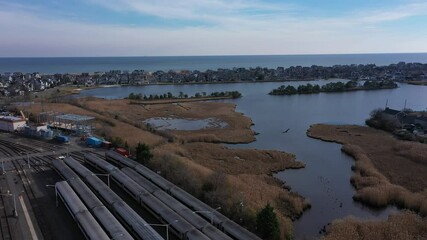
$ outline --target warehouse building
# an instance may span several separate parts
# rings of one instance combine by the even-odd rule
[[[26,120],[18,117],[10,116],[0,116],[0,130],[3,131],[7,131],[12,132],[26,126]]]

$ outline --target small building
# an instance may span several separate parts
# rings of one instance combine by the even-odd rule
[[[0,130],[12,132],[18,129],[22,128],[26,126],[26,120],[18,117],[10,116],[0,116]]]

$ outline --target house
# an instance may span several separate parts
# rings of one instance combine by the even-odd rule
[[[11,116],[0,116],[0,130],[12,132],[20,128],[22,128],[26,126],[26,122],[25,119],[20,118]]]
[[[383,113],[387,115],[394,116],[401,112],[402,111],[392,109],[387,107],[386,107],[384,111],[381,113]]]

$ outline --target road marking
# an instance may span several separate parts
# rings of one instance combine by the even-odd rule
[[[21,195],[19,196],[19,200],[21,204],[25,218],[29,228],[32,238],[32,239],[37,240],[38,240],[38,238],[35,230],[29,215],[28,212],[27,208],[23,199]]]

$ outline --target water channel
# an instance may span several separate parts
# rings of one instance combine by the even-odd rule
[[[427,87],[404,84],[399,84],[399,88],[388,90],[347,92],[343,93],[323,93],[310,95],[272,96],[266,94],[271,90],[283,84],[289,84],[297,86],[308,82],[270,83],[203,84],[197,85],[156,85],[140,87],[124,87],[102,88],[82,91],[81,96],[93,96],[110,99],[115,98],[124,98],[132,92],[146,94],[162,94],[171,91],[175,96],[182,92],[189,95],[193,95],[197,92],[232,91],[241,91],[243,98],[225,101],[237,104],[236,110],[243,113],[252,119],[254,124],[253,130],[260,133],[254,143],[234,145],[230,147],[241,148],[274,149],[296,154],[297,159],[306,163],[306,168],[297,170],[286,170],[275,175],[280,179],[284,181],[296,192],[309,199],[312,204],[312,208],[306,212],[300,219],[295,222],[295,239],[315,239],[319,237],[319,231],[322,227],[335,219],[343,218],[350,215],[367,219],[386,218],[391,211],[396,211],[395,207],[379,210],[371,209],[352,200],[354,190],[350,183],[352,158],[342,153],[339,144],[324,142],[306,137],[306,132],[310,125],[317,123],[342,124],[353,124],[364,125],[365,120],[373,109],[384,107],[387,101],[390,108],[403,109],[406,100],[407,107],[417,110],[426,110],[427,104]],[[320,80],[313,83],[321,85],[331,81]],[[285,129],[289,129],[288,133],[282,133]]]

